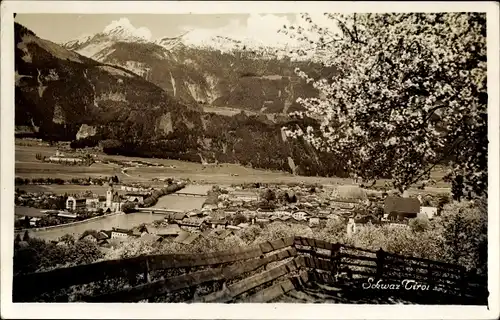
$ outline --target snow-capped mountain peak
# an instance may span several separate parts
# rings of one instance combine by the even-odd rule
[[[64,46],[66,46],[70,47],[76,45],[85,43],[91,40],[94,36],[94,34],[83,34],[77,38],[73,40],[67,41],[69,42],[64,43]]]
[[[135,28],[130,22],[127,18],[121,18],[112,22],[104,28],[103,33],[104,34],[116,40],[129,41],[149,41],[151,38],[151,34],[150,30],[144,27]]]

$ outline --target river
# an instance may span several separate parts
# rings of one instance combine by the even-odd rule
[[[48,240],[57,240],[62,236],[66,234],[71,234],[77,237],[87,230],[110,230],[114,227],[119,228],[129,229],[144,223],[150,223],[154,221],[163,219],[165,215],[159,214],[153,214],[142,212],[136,212],[136,213],[112,215],[104,218],[81,223],[64,227],[38,231],[29,232],[31,236]],[[188,197],[172,195],[167,195],[160,198],[154,208],[162,208],[189,211],[196,209],[201,209],[202,205],[207,197]],[[193,186],[194,188],[187,189],[187,192],[197,193],[199,192],[191,192],[195,190],[200,192],[200,194],[206,194],[206,190],[210,188],[209,186]]]
[[[138,213],[112,215],[101,219],[84,222],[64,227],[56,228],[45,230],[29,232],[32,237],[40,238],[46,240],[57,240],[62,236],[69,233],[77,238],[86,230],[110,230],[114,227],[119,228],[129,229],[135,226],[137,226],[143,223],[150,223],[156,220],[164,219],[162,214],[154,214],[138,212]]]

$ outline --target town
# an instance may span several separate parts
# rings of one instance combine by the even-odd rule
[[[206,236],[214,229],[222,239],[241,229],[257,224],[262,228],[275,221],[307,226],[311,228],[323,228],[329,220],[339,219],[345,222],[347,234],[351,234],[367,225],[395,225],[409,228],[408,221],[417,218],[432,220],[444,203],[438,197],[429,195],[424,198],[420,195],[406,198],[381,192],[357,195],[353,198],[340,195],[335,189],[329,190],[317,185],[302,185],[298,184],[294,186],[249,184],[224,187],[213,186],[205,193],[185,193],[186,182],[172,180],[171,185],[180,185],[179,190],[171,194],[182,197],[200,197],[205,199],[199,208],[191,210],[170,209],[166,207],[150,206],[145,205],[155,189],[107,183],[106,193],[101,195],[86,191],[79,195],[69,195],[63,198],[64,208],[39,210],[22,206],[28,204],[35,207],[54,199],[61,198],[54,195],[32,193],[16,194],[16,203],[20,204],[16,209],[16,226],[26,227],[15,230],[19,234],[33,231],[49,226],[46,221],[54,221],[53,225],[61,227],[96,217],[114,214],[133,214],[137,212],[165,216],[150,223],[145,223],[129,228],[113,227],[108,230],[86,230],[75,238],[95,242],[102,246],[108,246],[112,243],[145,236],[161,241],[166,240],[188,245],[193,243],[200,237]],[[51,240],[55,243],[61,240]]]

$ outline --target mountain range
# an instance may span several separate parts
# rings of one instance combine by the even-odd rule
[[[294,62],[288,59],[248,57],[246,52],[222,53],[216,50],[191,47],[180,43],[169,50],[163,45],[140,38],[131,39],[119,30],[113,30],[61,45],[40,38],[30,30],[16,22],[15,27],[15,121],[17,134],[30,134],[43,139],[72,141],[72,147],[101,146],[105,152],[135,156],[171,158],[198,162],[202,160],[235,163],[254,167],[282,170],[305,175],[345,175],[342,162],[317,151],[304,141],[288,139],[282,132],[282,125],[315,125],[313,120],[294,120],[284,117],[279,121],[270,121],[265,114],[286,113],[298,107],[292,103],[291,95],[313,94],[306,84],[289,80],[292,76],[292,68],[297,63],[312,66],[306,62]],[[239,112],[232,117],[203,111],[208,106],[223,107],[227,106],[252,112]],[[272,95],[274,99],[272,103],[264,104]]]
[[[119,66],[131,71],[162,88],[172,96],[188,104],[197,104],[212,108],[229,108],[245,110],[251,112],[273,114],[286,114],[301,108],[296,102],[297,97],[317,96],[317,91],[294,74],[294,69],[298,67],[314,77],[327,75],[333,71],[307,61],[293,61],[274,48],[247,41],[237,40],[222,36],[214,36],[201,43],[192,44],[189,31],[177,37],[150,40],[136,34],[133,29],[126,24],[118,24],[106,28],[101,32],[64,43],[63,47],[103,63]]]

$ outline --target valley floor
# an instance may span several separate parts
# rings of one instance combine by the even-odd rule
[[[50,177],[54,178],[69,179],[73,177],[83,177],[116,176],[123,182],[136,182],[147,183],[153,186],[164,184],[153,180],[165,178],[187,179],[200,183],[226,185],[244,183],[271,183],[275,184],[296,182],[313,183],[318,183],[327,187],[340,185],[353,186],[357,185],[353,180],[333,177],[318,177],[296,176],[286,172],[275,171],[251,168],[235,164],[203,165],[199,163],[181,161],[177,160],[142,158],[96,154],[103,162],[108,160],[125,162],[140,161],[154,163],[161,166],[132,166],[126,167],[115,164],[95,163],[90,166],[69,166],[51,163],[44,163],[36,159],[37,152],[43,156],[50,156],[56,153],[56,147],[34,145],[30,146],[16,144],[15,169],[15,177],[29,178]],[[437,181],[436,185],[426,188],[425,191],[438,193],[450,191],[450,186],[441,180],[444,174],[441,170],[433,172],[431,177]],[[387,181],[379,181],[376,185],[382,185]],[[414,189],[409,192],[415,192],[418,190]]]

